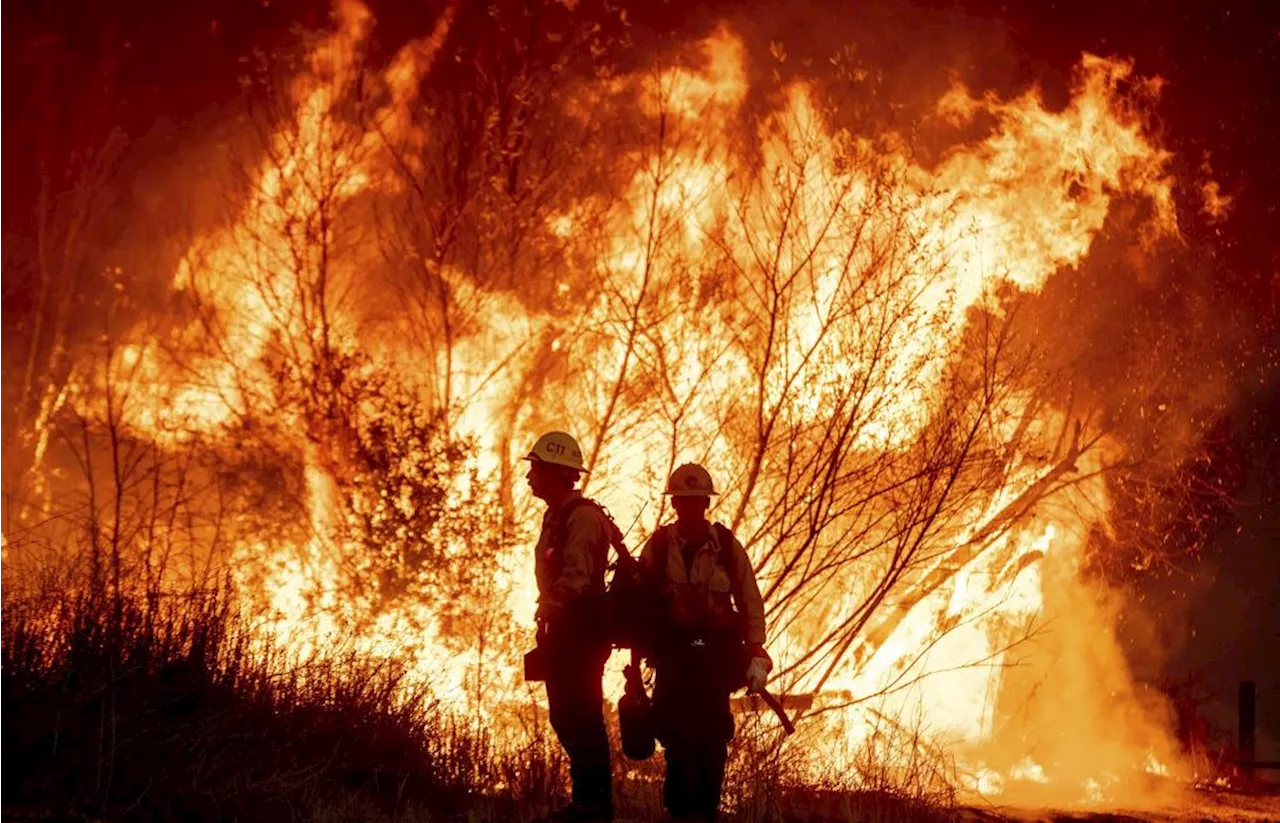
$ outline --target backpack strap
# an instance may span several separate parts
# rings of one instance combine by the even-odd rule
[[[549,543],[547,555],[553,578],[558,578],[563,570],[563,539],[566,532],[569,518],[575,509],[589,501],[584,498],[575,498],[568,501],[556,512],[556,516],[552,523],[552,533]]]
[[[553,531],[551,541],[551,547],[557,550],[562,549],[562,540],[571,514],[581,505],[593,502],[585,498],[578,497],[568,501],[557,511],[555,520],[553,522]]]
[[[665,576],[671,540],[668,533],[669,525],[661,525],[651,539],[653,548],[655,584],[661,584]]]
[[[557,513],[550,546],[554,551],[552,555],[556,560],[553,566],[558,576],[561,557],[562,541],[570,516],[580,505],[590,505],[602,514],[606,520],[611,545],[617,554],[619,566],[635,567],[636,562],[625,546],[624,536],[606,507],[595,500],[583,497],[577,497],[567,502]],[[606,566],[608,559],[606,550]]]
[[[729,575],[731,582],[738,576],[738,563],[734,547],[736,541],[730,529],[719,522],[715,522],[713,528],[717,534],[720,559]]]

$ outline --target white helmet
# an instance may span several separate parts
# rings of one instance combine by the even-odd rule
[[[544,434],[539,437],[529,453],[522,459],[553,464],[574,470],[584,474],[588,473],[584,466],[582,452],[576,440],[570,435],[561,431],[553,431]]]
[[[718,494],[714,487],[710,474],[700,464],[688,463],[677,467],[671,475],[664,493],[673,497],[709,496]]]

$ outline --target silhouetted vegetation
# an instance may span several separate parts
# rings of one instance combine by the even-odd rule
[[[254,640],[226,584],[172,596],[79,587],[64,579],[48,582],[37,595],[5,596],[3,607],[3,788],[5,819],[47,820],[528,820],[564,801],[563,757],[536,717],[525,748],[517,751],[498,746],[481,723],[444,711],[425,684],[413,683],[395,663],[349,655],[294,657]],[[798,780],[799,759],[779,745],[773,728],[746,717],[725,786],[730,821],[920,819],[926,810],[944,820],[949,802],[902,787],[855,794]],[[628,818],[658,819],[662,757],[637,765],[617,756],[619,810]]]
[[[224,586],[171,599],[87,593],[63,594],[51,588],[44,596],[3,603],[3,792],[7,809],[21,807],[41,816],[82,815],[93,819],[194,820],[313,820],[327,807],[348,809],[350,819],[397,815],[418,806],[446,814],[463,811],[487,774],[475,757],[485,749],[469,730],[443,716],[421,688],[408,683],[395,664],[352,657],[289,659],[254,645]]]

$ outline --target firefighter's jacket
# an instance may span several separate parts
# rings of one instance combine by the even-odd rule
[[[538,603],[563,608],[604,593],[605,572],[610,544],[610,532],[605,516],[596,505],[580,504],[574,506],[563,524],[563,534],[555,534],[561,522],[561,508],[583,496],[575,490],[561,507],[549,507],[544,515],[540,535],[536,545],[535,573],[539,592]]]
[[[643,576],[658,587],[670,611],[666,617],[676,629],[720,629],[734,627],[735,621],[742,630],[742,639],[750,645],[762,647],[765,641],[765,622],[763,602],[750,560],[740,542],[725,530],[708,525],[708,539],[693,552],[686,567],[686,544],[674,523],[659,528],[646,544],[641,554],[640,562]],[[732,545],[721,545],[722,535],[727,535]],[[665,569],[656,567],[665,552]]]

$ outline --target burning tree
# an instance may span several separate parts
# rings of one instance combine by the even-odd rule
[[[596,393],[588,430],[603,441],[613,420],[632,421],[626,435],[640,446],[606,458],[607,476],[659,477],[683,457],[703,460],[728,474],[727,518],[757,559],[772,621],[790,644],[782,677],[799,690],[849,694],[855,702],[979,663],[996,667],[1039,614],[1037,568],[1058,530],[1075,530],[1074,542],[1105,509],[1105,492],[1096,481],[1108,443],[1088,411],[1055,408],[1059,388],[1044,374],[1045,354],[1017,323],[1019,302],[1060,266],[1081,259],[1116,187],[1152,205],[1146,236],[1174,231],[1162,155],[1141,140],[1141,119],[1119,91],[1129,74],[1125,65],[1088,59],[1080,70],[1077,102],[1064,113],[1048,114],[1033,95],[1009,104],[978,103],[958,89],[942,101],[940,112],[964,120],[983,110],[1001,122],[996,135],[975,149],[954,152],[929,173],[913,165],[898,138],[860,139],[828,128],[809,89],[791,88],[781,109],[762,120],[737,118],[745,93],[737,42],[724,34],[707,42],[703,72],[675,69],[640,81],[640,102],[653,121],[652,142],[636,150],[631,181],[597,245],[605,282],[584,345],[585,385]],[[929,717],[964,739],[982,738],[994,720],[981,703],[948,707],[925,691]],[[1075,140],[1123,147],[1103,166],[1061,151],[1061,128]],[[998,691],[982,672],[964,675],[967,690]],[[1090,114],[1101,101],[1116,119],[1098,128]],[[1016,215],[1006,202],[1038,205]],[[604,382],[589,376],[604,361]]]

